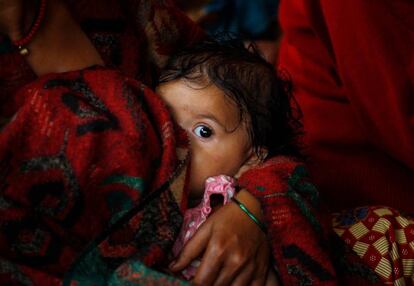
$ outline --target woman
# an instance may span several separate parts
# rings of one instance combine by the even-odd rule
[[[177,285],[181,282],[153,270],[167,267],[167,253],[180,225],[182,212],[186,207],[187,194],[183,188],[187,160],[186,143],[175,128],[165,107],[149,89],[124,75],[145,80],[150,86],[152,77],[175,47],[197,40],[202,34],[186,20],[182,20],[175,8],[164,3],[131,1],[127,3],[108,2],[113,19],[103,21],[97,16],[106,14],[105,5],[84,6],[78,1],[69,5],[73,10],[70,14],[63,2],[55,1],[46,4],[42,0],[37,8],[39,12],[34,18],[20,11],[27,11],[13,1],[2,1],[1,30],[13,41],[15,53],[11,60],[2,59],[11,67],[18,63],[35,71],[31,76],[60,72],[43,76],[13,95],[4,113],[10,117],[0,136],[0,157],[3,163],[1,173],[6,183],[2,188],[3,210],[1,240],[4,277],[15,282],[29,280],[36,284],[82,283],[86,284],[111,284]],[[313,281],[318,284],[335,285],[335,274],[323,245],[322,227],[315,216],[311,206],[303,197],[308,197],[315,203],[316,195],[314,187],[307,182],[304,168],[278,161],[266,168],[267,179],[263,180],[252,170],[248,179],[249,188],[262,202],[272,244],[272,252],[284,282],[291,284]],[[240,210],[231,205],[220,209],[202,227],[170,268],[173,272],[183,269],[196,257],[203,253],[203,265],[196,274],[194,283],[204,285],[263,285],[269,257],[266,237],[248,217],[240,214]],[[13,75],[14,69],[5,69],[9,91],[17,87],[16,77],[25,82],[23,74]],[[21,16],[29,18],[28,33],[19,33]],[[256,199],[242,201],[260,216]],[[99,67],[104,64],[117,66],[124,73]],[[87,38],[72,15],[90,32]],[[175,41],[178,30],[189,33]],[[289,201],[289,208],[280,208],[281,201]],[[271,192],[272,187],[278,189],[277,195]],[[94,18],[82,18],[91,13]],[[38,24],[43,17],[43,25]]]

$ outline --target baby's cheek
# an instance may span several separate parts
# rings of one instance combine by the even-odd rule
[[[234,176],[237,172],[240,166],[239,162],[239,158],[235,156],[229,156],[232,152],[230,151],[223,152],[219,147],[215,148],[194,148],[197,145],[195,145],[193,150],[191,161],[191,172],[190,179],[191,193],[196,194],[203,194],[204,190],[204,185],[205,181],[208,177],[220,175],[225,174],[225,175]]]
[[[190,193],[190,196],[193,198],[201,197],[203,195],[204,191],[204,178],[202,173],[201,175],[201,170],[195,166],[191,165],[190,177],[188,181]]]
[[[206,163],[196,164],[192,164],[191,166],[191,170],[190,174],[189,183],[191,189],[191,193],[199,193],[204,191],[204,185],[205,179],[209,176],[210,176],[208,168],[209,167],[209,162],[204,162]]]

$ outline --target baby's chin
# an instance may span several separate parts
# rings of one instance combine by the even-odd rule
[[[194,187],[189,186],[188,205],[189,208],[194,207],[198,205],[201,201],[204,193],[204,187],[198,186],[199,187],[193,186]]]
[[[201,198],[203,196],[205,188],[204,186],[204,182],[203,184],[199,184],[195,185],[189,184],[189,198],[193,199],[197,198]]]

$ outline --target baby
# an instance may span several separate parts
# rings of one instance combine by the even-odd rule
[[[178,243],[174,248],[176,253],[194,232],[194,222],[199,226],[211,210],[210,195],[220,193],[224,196],[223,202],[228,202],[235,190],[233,178],[238,176],[246,169],[276,155],[299,155],[299,150],[295,143],[297,131],[292,125],[293,119],[290,101],[284,81],[278,78],[274,67],[263,59],[253,48],[245,48],[242,43],[234,40],[217,41],[207,40],[183,51],[172,57],[161,75],[157,90],[168,106],[175,120],[189,134],[192,156],[189,185],[191,204],[193,206],[199,203],[205,191],[204,199],[198,207],[187,211],[184,220],[187,225],[184,224]],[[189,279],[194,275],[194,269],[187,269],[183,275]],[[269,285],[276,285],[275,278],[272,274],[268,281]],[[216,190],[219,184],[223,185],[220,192]],[[188,216],[193,220],[188,226]],[[193,263],[193,268],[198,263]]]
[[[171,58],[161,75],[157,91],[166,103],[176,121],[189,135],[192,153],[190,183],[191,198],[196,200],[201,198],[204,192],[204,182],[209,177],[223,174],[234,177],[246,163],[281,155],[295,156],[300,154],[296,141],[297,129],[292,125],[294,121],[285,82],[278,77],[273,66],[262,58],[253,48],[246,49],[241,42],[234,40],[217,41],[208,40],[182,51]]]

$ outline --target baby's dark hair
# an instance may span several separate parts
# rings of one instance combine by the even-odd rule
[[[276,155],[301,156],[298,140],[302,130],[302,125],[299,119],[301,115],[300,111],[292,96],[290,81],[280,73],[277,73],[273,65],[267,62],[258,52],[255,46],[251,44],[247,49],[242,41],[228,37],[224,39],[208,39],[182,50],[171,57],[161,73],[159,83],[163,83],[178,79],[182,79],[199,84],[213,84],[223,91],[226,96],[236,104],[240,112],[240,120],[247,120],[251,124],[248,129],[253,148],[258,156],[262,159]],[[264,156],[261,151],[263,147],[268,151]]]

